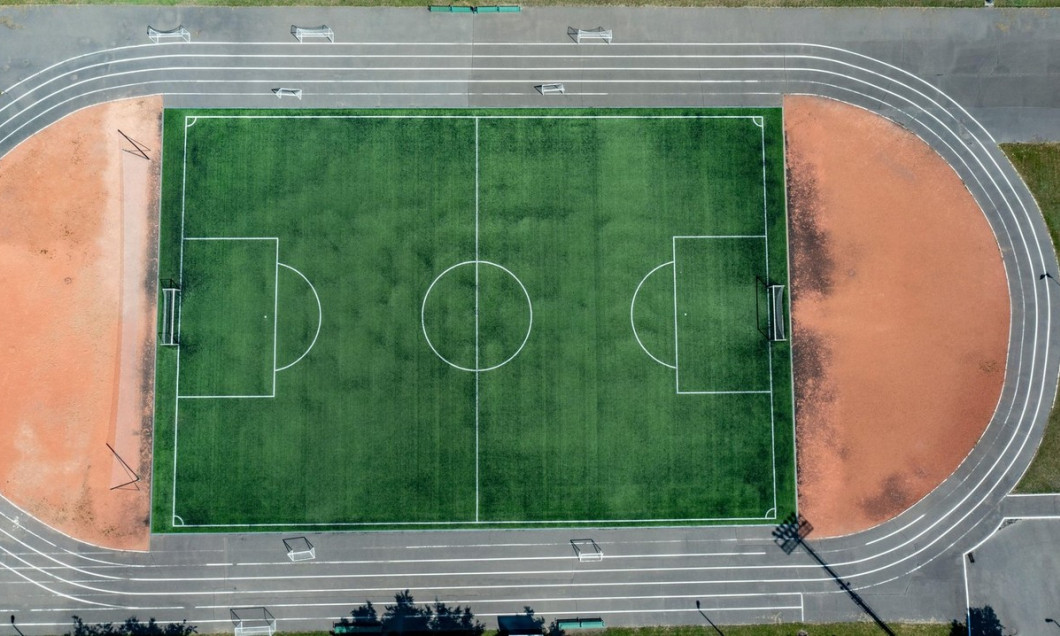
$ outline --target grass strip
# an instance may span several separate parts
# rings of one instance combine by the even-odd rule
[[[1031,144],[1005,144],[1001,146],[1028,186],[1037,201],[1049,230],[1054,247],[1060,246],[1060,143],[1035,143]],[[1060,408],[1054,403],[1045,434],[1034,461],[1014,491],[1025,494],[1060,492]]]

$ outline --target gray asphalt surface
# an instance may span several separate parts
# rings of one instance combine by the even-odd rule
[[[1007,271],[1014,313],[1006,378],[999,408],[978,446],[945,483],[896,519],[864,533],[812,543],[824,558],[887,620],[949,620],[965,612],[964,554],[991,536],[1007,515],[1056,515],[1055,498],[1005,499],[1032,458],[1054,396],[1060,358],[1053,334],[1060,293],[1039,275],[1060,270],[1035,203],[995,144],[999,140],[1060,139],[1060,11],[827,10],[529,9],[518,15],[432,15],[421,9],[246,9],[44,7],[0,11],[0,156],[49,123],[78,108],[116,98],[162,92],[169,106],[534,106],[777,105],[784,92],[831,96],[883,114],[918,133],[955,167],[993,226]],[[418,599],[470,604],[479,617],[518,612],[527,604],[546,617],[599,614],[610,624],[699,623],[695,600],[715,623],[856,619],[864,616],[804,552],[783,555],[765,527],[311,534],[320,558],[298,565],[287,561],[278,534],[155,536],[150,554],[117,553],[86,546],[48,530],[0,499],[0,614],[14,612],[24,634],[57,632],[74,612],[90,621],[119,620],[133,613],[165,620],[189,619],[204,631],[230,630],[229,607],[267,605],[284,629],[321,628],[365,599],[382,602],[408,587]],[[288,32],[291,24],[323,24],[335,29],[337,43],[296,44]],[[164,29],[182,23],[192,31],[193,43],[152,45],[144,35],[147,23]],[[567,540],[588,533],[605,549],[604,561],[579,563]],[[568,26],[614,28],[613,44],[576,44],[566,35]],[[547,81],[565,82],[567,95],[542,97],[532,86]],[[278,100],[270,91],[279,85],[304,89],[302,102]]]

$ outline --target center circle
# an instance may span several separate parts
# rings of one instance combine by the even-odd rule
[[[486,260],[472,260],[455,264],[441,272],[432,282],[425,293],[421,309],[421,326],[428,345],[439,358],[456,369],[471,372],[481,372],[497,369],[514,359],[524,348],[532,329],[533,311],[531,299],[523,283],[509,270],[501,265]]]

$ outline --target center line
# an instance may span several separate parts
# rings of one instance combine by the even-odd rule
[[[475,511],[475,521],[479,522],[479,384],[480,355],[479,350],[479,260],[479,120],[476,116],[475,120],[475,313],[475,434],[475,482],[476,488]]]

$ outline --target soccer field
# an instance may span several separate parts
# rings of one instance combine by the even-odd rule
[[[781,110],[165,111],[159,278],[177,291],[159,295],[159,333],[171,330],[175,345],[157,348],[153,528],[156,532],[259,528],[372,529],[773,523],[795,509],[795,461],[787,297],[788,269]]]

